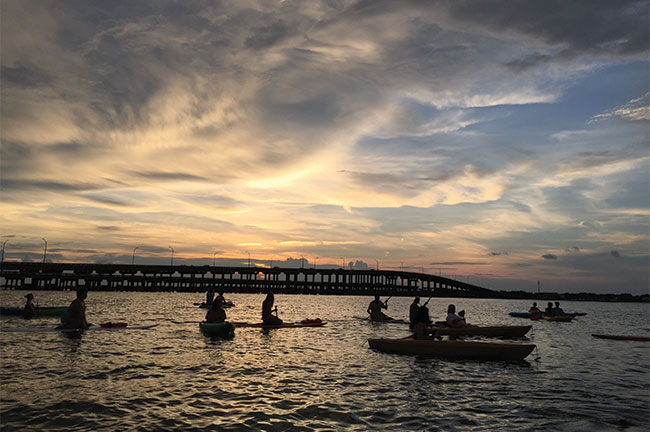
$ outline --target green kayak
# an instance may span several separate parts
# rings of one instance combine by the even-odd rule
[[[202,333],[208,336],[218,337],[225,338],[234,338],[234,333],[235,327],[231,322],[211,323],[203,322],[199,323],[199,327]]]
[[[56,306],[54,307],[36,307],[34,317],[58,317],[67,311],[67,306]],[[23,316],[25,312],[24,308],[14,307],[0,307],[0,315],[15,316]]]

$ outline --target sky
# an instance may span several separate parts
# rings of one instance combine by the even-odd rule
[[[306,266],[415,271],[441,275],[497,290],[537,291],[538,280],[542,291],[645,294],[649,291],[650,191],[648,1],[597,0],[357,1],[43,1],[1,1],[0,221],[4,260],[62,262],[170,264],[186,264]]]

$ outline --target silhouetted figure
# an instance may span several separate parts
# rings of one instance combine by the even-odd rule
[[[24,307],[23,317],[26,319],[30,319],[34,317],[36,310],[36,308],[33,302],[34,297],[32,293],[28,293],[30,294],[25,295],[26,301],[26,303]]]
[[[273,308],[274,304],[274,294],[271,292],[269,292],[266,297],[262,304],[262,320],[264,324],[279,325],[284,322],[277,316],[277,307]],[[276,315],[272,315],[274,311]]]
[[[455,305],[451,304],[448,307],[448,314],[446,320],[448,326],[456,328],[465,326],[466,324],[465,318],[460,316],[455,313]]]
[[[410,306],[409,313],[409,318],[410,328],[413,329],[415,325],[416,321],[416,318],[420,308],[419,304],[420,298],[419,296],[416,296]]]
[[[225,322],[227,318],[225,310],[222,307],[222,303],[218,298],[214,302],[211,309],[207,313],[205,318],[206,322],[211,323],[218,323]]]
[[[90,325],[87,321],[85,311],[86,313],[85,301],[88,292],[86,288],[79,288],[77,291],[77,296],[75,300],[73,300],[63,317],[63,324],[57,328],[70,329],[87,329]]]
[[[382,302],[379,295],[375,295],[374,299],[369,305],[367,311],[370,316],[370,320],[387,320],[392,319],[380,310],[382,309],[388,309],[387,302]]]

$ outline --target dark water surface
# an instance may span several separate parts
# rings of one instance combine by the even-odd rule
[[[155,329],[111,332],[87,332],[78,337],[54,333],[0,333],[0,430],[102,431],[292,430],[455,430],[532,431],[536,430],[647,431],[650,424],[650,343],[600,340],[592,337],[591,333],[650,335],[648,304],[563,302],[564,310],[589,313],[569,323],[537,322],[507,316],[508,311],[527,311],[528,300],[433,299],[429,304],[433,319],[442,319],[450,301],[466,311],[469,323],[485,325],[534,325],[528,340],[539,347],[522,363],[455,361],[385,354],[368,349],[368,337],[400,337],[408,334],[405,325],[368,323],[353,318],[364,315],[370,297],[276,295],[280,315],[286,322],[319,317],[330,322],[324,327],[270,330],[238,328],[234,340],[220,340],[202,336],[196,324],[206,313],[191,304],[204,300],[201,294],[173,293],[90,292],[86,303],[89,322],[126,321],[132,325],[160,323]],[[262,295],[226,295],[238,305],[228,311],[229,320],[259,322]],[[35,292],[37,302],[44,306],[67,305],[75,296],[71,292]],[[2,317],[1,327],[55,326],[56,318],[26,320]],[[411,298],[391,298],[388,313],[397,318],[406,318]],[[1,306],[21,305],[25,291],[1,291]]]

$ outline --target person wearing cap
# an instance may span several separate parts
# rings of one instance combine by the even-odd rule
[[[86,313],[85,300],[87,296],[87,288],[79,288],[77,291],[77,297],[72,302],[64,315],[63,324],[58,327],[60,329],[88,329],[90,326],[86,319]]]
[[[416,319],[420,308],[419,304],[420,298],[419,296],[416,296],[410,306],[409,312],[409,316],[410,328],[413,329],[416,323]]]
[[[28,293],[30,294],[25,295],[26,301],[26,303],[24,307],[24,312],[23,317],[26,319],[30,319],[34,317],[36,310],[35,306],[33,302],[34,297],[32,293]]]

